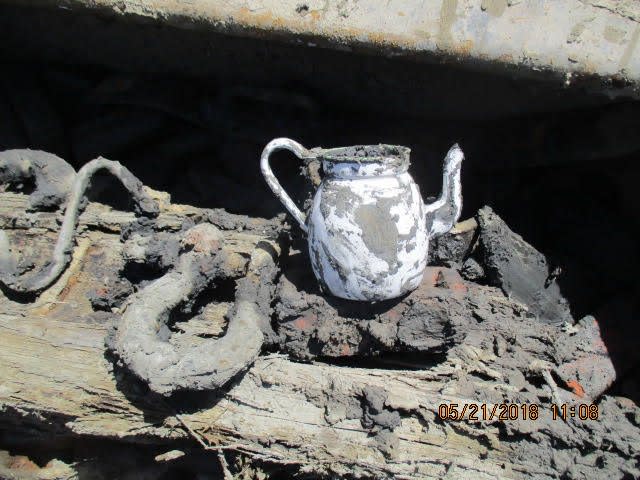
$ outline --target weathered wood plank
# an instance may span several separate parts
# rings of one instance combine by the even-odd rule
[[[285,38],[294,43],[301,43],[301,37],[309,47],[319,45],[342,49],[367,49],[396,55],[433,58],[448,57],[477,66],[486,63],[511,65],[523,70],[543,70],[617,76],[637,83],[640,73],[640,61],[637,53],[639,9],[636,2],[607,0],[570,0],[538,3],[506,1],[442,0],[426,3],[410,0],[383,3],[372,1],[344,2],[254,0],[198,1],[157,0],[142,2],[134,0],[74,0],[63,3],[65,9],[107,12],[116,18],[133,19],[140,18],[157,20],[180,27],[196,25],[219,32],[271,38]],[[26,2],[22,0],[3,0],[9,3],[49,6],[60,6],[60,0],[42,0]]]

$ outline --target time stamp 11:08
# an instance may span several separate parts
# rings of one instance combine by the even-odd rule
[[[548,407],[542,407],[536,404],[486,404],[468,403],[462,404],[452,403],[450,404],[440,404],[438,408],[438,416],[443,420],[489,421],[494,420],[502,421],[513,420],[537,420],[543,411],[549,410],[553,420],[566,420],[570,418],[576,418],[582,420],[597,420],[599,415],[598,404],[552,404]]]

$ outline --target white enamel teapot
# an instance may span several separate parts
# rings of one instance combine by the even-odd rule
[[[464,154],[457,144],[450,149],[445,157],[441,198],[426,206],[416,184],[408,172],[410,149],[402,146],[384,145],[356,146],[326,149],[316,148],[309,150],[291,139],[277,137],[267,145],[261,154],[261,170],[270,188],[307,234],[309,251],[313,270],[323,290],[339,298],[372,302],[396,298],[419,287],[427,263],[429,239],[449,231],[459,218],[462,206],[460,171]],[[322,163],[324,177],[314,196],[313,203],[307,215],[300,211],[275,177],[269,165],[269,157],[273,151],[287,149],[302,159],[319,159]]]

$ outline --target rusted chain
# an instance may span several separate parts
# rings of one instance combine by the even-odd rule
[[[171,311],[181,303],[189,300],[209,286],[224,268],[225,254],[222,248],[223,236],[217,228],[209,224],[200,224],[186,231],[181,241],[183,249],[175,268],[132,295],[127,302],[121,319],[114,334],[107,341],[110,348],[116,353],[131,372],[147,383],[152,391],[166,396],[178,390],[209,390],[221,387],[237,374],[252,364],[259,354],[264,340],[262,326],[265,322],[264,307],[256,294],[262,284],[272,281],[276,270],[271,254],[259,246],[253,252],[249,263],[247,276],[238,282],[235,304],[224,337],[208,340],[193,348],[183,350],[160,338],[158,333],[167,322]]]
[[[116,161],[111,161],[100,157],[89,162],[80,169],[75,176],[68,199],[61,227],[51,260],[47,262],[46,266],[35,274],[23,277],[16,272],[16,261],[11,253],[6,231],[0,230],[0,283],[6,287],[17,292],[26,293],[36,293],[49,287],[62,273],[70,261],[76,225],[86,190],[93,175],[100,170],[106,170],[118,178],[123,185],[131,194],[134,201],[134,207],[137,214],[152,217],[157,216],[159,210],[156,202],[144,191],[142,182],[138,179],[125,167]]]

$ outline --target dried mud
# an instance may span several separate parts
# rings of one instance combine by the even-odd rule
[[[304,393],[306,399],[322,411],[328,427],[355,420],[368,433],[372,446],[392,465],[403,440],[398,432],[409,421],[416,421],[425,428],[477,442],[481,459],[498,447],[524,467],[523,478],[589,478],[595,467],[599,473],[616,479],[640,474],[634,457],[638,449],[639,410],[630,400],[606,394],[619,376],[606,349],[598,321],[590,315],[574,322],[544,256],[511,230],[492,210],[486,208],[436,241],[420,288],[397,300],[373,303],[342,300],[321,294],[305,253],[289,248],[280,219],[265,221],[203,209],[168,227],[161,218],[138,218],[121,229],[119,245],[123,252],[110,266],[92,265],[92,274],[110,277],[88,299],[97,319],[115,322],[106,345],[127,368],[155,392],[168,397],[179,391],[222,391],[231,380],[241,375],[265,349],[304,362],[327,363],[346,368],[393,368],[401,377],[403,370],[418,370],[438,384],[444,403],[450,395],[484,405],[536,405],[545,410],[535,421],[518,418],[471,424],[438,418],[431,409],[400,404],[385,386],[364,386],[348,391],[337,380],[320,393]],[[224,303],[219,336],[188,339],[208,330],[199,325],[172,325],[171,310],[206,321],[198,309],[199,293],[214,289],[228,280],[236,286],[230,298],[209,298],[208,303]],[[549,410],[551,404],[596,404],[603,420],[553,419]],[[230,234],[239,230],[265,238],[244,255],[234,256]],[[333,471],[325,465],[313,471],[320,476]],[[224,338],[233,340],[232,348],[222,348]]]

